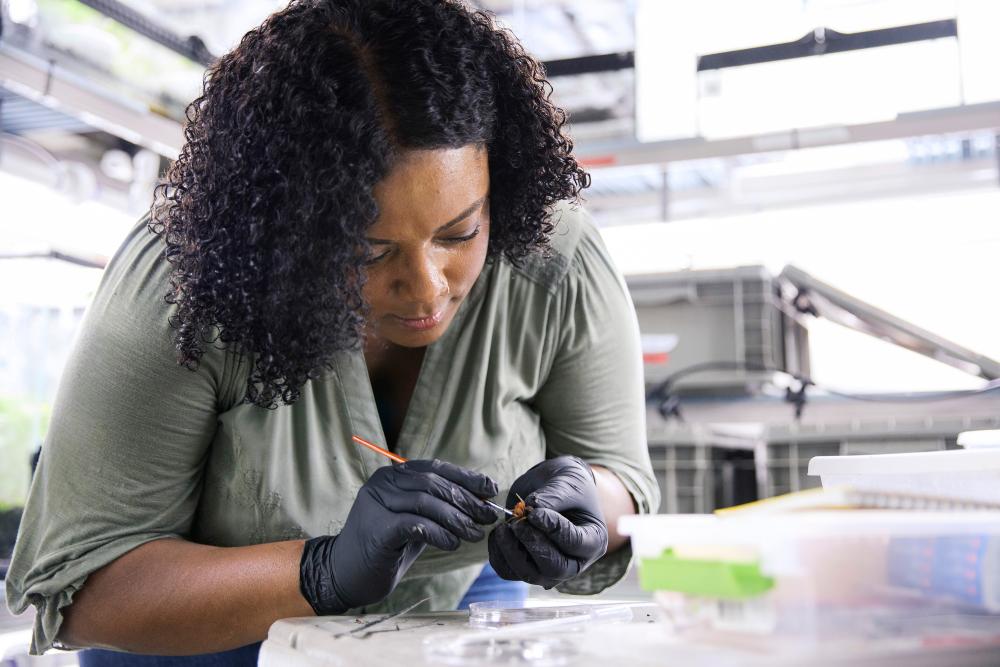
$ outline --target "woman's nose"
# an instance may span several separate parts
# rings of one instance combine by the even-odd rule
[[[403,271],[398,280],[400,295],[407,300],[419,304],[436,306],[439,299],[442,295],[447,293],[447,283],[443,269],[429,253],[423,252],[412,258],[403,265]]]

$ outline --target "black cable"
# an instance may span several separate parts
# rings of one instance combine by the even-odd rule
[[[153,41],[195,62],[208,67],[217,59],[216,55],[211,53],[201,38],[195,35],[182,36],[156,22],[135,9],[118,0],[80,0],[80,2]]]
[[[682,378],[691,375],[714,370],[747,370],[764,372],[775,370],[761,364],[755,364],[739,361],[717,361],[713,362],[704,362],[681,369],[671,374],[646,394],[646,403],[654,403],[664,419],[676,418],[680,421],[684,421],[680,406],[680,399],[672,390],[672,385]],[[803,404],[805,399],[803,394],[801,401]],[[796,411],[801,414],[801,407]]]
[[[721,361],[702,362],[683,368],[669,375],[660,383],[659,387],[664,387],[674,383],[680,379],[687,376],[715,370],[742,370],[766,372],[784,372],[779,369],[773,368],[763,364],[755,364],[750,362],[738,361]]]

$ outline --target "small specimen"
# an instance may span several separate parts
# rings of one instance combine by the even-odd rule
[[[524,500],[520,495],[515,493],[518,499],[518,501],[512,509],[513,516],[508,519],[507,522],[517,522],[525,519],[532,509]]]

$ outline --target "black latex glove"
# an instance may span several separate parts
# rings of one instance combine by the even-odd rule
[[[375,603],[385,598],[428,544],[449,551],[457,550],[462,540],[480,541],[485,533],[476,524],[491,524],[497,520],[497,512],[479,499],[498,494],[498,484],[485,475],[437,460],[412,460],[405,463],[379,468],[359,491],[342,530],[337,536],[322,536],[306,541],[300,564],[300,590],[317,615],[340,614],[349,609]]]
[[[507,507],[512,508],[520,496],[531,509],[523,520],[515,519],[499,525],[491,532],[488,543],[490,563],[500,577],[509,580],[519,580],[549,588],[574,577],[607,552],[608,530],[600,507],[594,475],[588,464],[575,456],[562,456],[541,462],[530,469],[515,481],[507,498]]]

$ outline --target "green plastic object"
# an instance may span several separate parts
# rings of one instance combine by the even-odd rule
[[[774,579],[761,573],[758,563],[740,563],[679,558],[668,548],[658,558],[640,558],[639,577],[641,588],[651,591],[666,590],[701,596],[732,599],[743,599],[757,596],[774,588]]]

